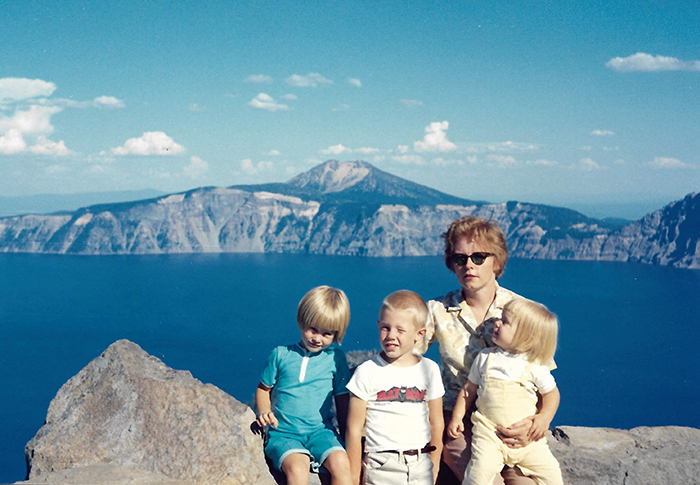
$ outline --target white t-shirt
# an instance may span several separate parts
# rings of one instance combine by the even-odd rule
[[[439,368],[435,362],[423,356],[416,365],[409,367],[398,367],[389,364],[378,355],[373,359],[365,362],[358,367],[347,386],[348,390],[367,403],[367,410],[364,434],[366,438],[365,451],[370,452],[397,450],[422,449],[431,439],[429,418],[428,401],[443,397],[444,389]]]
[[[482,350],[475,359],[470,370],[468,380],[479,386],[478,396],[481,396],[488,361],[490,356],[489,370],[491,378],[510,381],[519,381],[523,373],[529,364],[524,354],[511,354],[497,347]],[[545,394],[556,388],[556,381],[546,365],[533,364],[530,370],[530,376],[526,376],[527,380],[527,389],[535,399],[538,389],[541,394]]]

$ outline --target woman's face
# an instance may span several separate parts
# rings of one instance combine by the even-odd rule
[[[470,257],[465,265],[459,266],[453,264],[453,269],[464,291],[468,293],[476,293],[481,290],[494,286],[496,281],[495,272],[495,260],[494,256],[488,256],[481,265],[476,265]],[[460,238],[455,245],[453,254],[459,253],[460,254],[471,255],[478,252],[489,252],[486,247],[477,242]]]

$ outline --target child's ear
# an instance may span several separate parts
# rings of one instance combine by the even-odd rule
[[[425,328],[421,328],[416,334],[415,342],[417,343],[418,341],[423,339],[427,331],[427,329]]]

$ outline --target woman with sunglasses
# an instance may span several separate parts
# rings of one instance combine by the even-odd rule
[[[471,365],[478,353],[484,348],[494,346],[491,338],[495,321],[500,319],[505,304],[519,295],[499,286],[497,279],[502,275],[508,255],[505,235],[496,223],[473,216],[468,216],[454,221],[443,236],[445,243],[444,259],[447,268],[456,275],[460,288],[428,302],[430,313],[425,339],[418,343],[418,350],[424,353],[433,342],[438,343],[443,370],[442,374],[446,392],[443,398],[445,422],[449,423],[457,396],[467,379]],[[465,417],[464,433],[457,440],[444,435],[443,460],[461,483],[471,454],[471,410]],[[507,446],[517,448],[528,444],[527,433],[531,424],[531,419],[512,424],[508,429],[500,428],[501,438]],[[534,480],[523,476],[517,468],[504,467],[502,474],[494,480],[494,484],[519,485],[534,485]]]

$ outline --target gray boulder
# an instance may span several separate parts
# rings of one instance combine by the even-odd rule
[[[549,446],[560,463],[565,483],[575,485],[647,485],[670,484],[700,484],[700,429],[672,426],[662,427],[640,427],[628,430],[563,426],[554,429],[554,433],[548,437]]]
[[[201,383],[188,372],[173,370],[132,342],[120,339],[65,384],[51,402],[45,424],[25,448],[29,481],[33,483],[158,483],[171,484],[188,483],[226,485],[274,483],[264,460],[261,438],[251,432],[250,427],[255,418],[252,410],[213,385]]]

